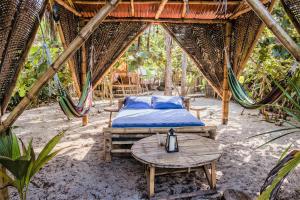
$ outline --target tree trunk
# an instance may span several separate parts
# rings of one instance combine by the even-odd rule
[[[171,36],[170,36],[166,33],[165,32],[165,37],[166,55],[166,61],[165,74],[164,78],[165,86],[164,95],[172,95],[172,63],[171,56],[172,40]]]
[[[148,34],[147,39],[147,50],[149,53],[150,49],[150,42],[151,34],[151,30],[152,26],[149,26]]]
[[[181,84],[181,96],[185,96],[187,91],[186,90],[186,80],[187,64],[187,56],[185,52],[183,52],[182,57],[182,69]]]

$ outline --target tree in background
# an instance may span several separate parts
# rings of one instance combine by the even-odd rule
[[[172,52],[172,40],[171,36],[167,33],[165,33],[165,39],[166,57],[166,65],[165,69],[164,78],[165,86],[164,95],[172,95],[172,58],[171,60]]]
[[[185,52],[183,50],[182,52],[182,66],[181,71],[182,69],[181,78],[181,96],[185,96],[187,91],[186,90],[186,83],[187,79],[186,81],[187,69],[187,56]]]

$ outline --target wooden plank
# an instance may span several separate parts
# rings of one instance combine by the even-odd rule
[[[211,199],[213,200],[217,199],[221,199],[221,197],[222,195],[215,190],[204,190],[206,191],[199,190],[199,191],[188,193],[177,194],[173,195],[169,195],[166,197],[155,197],[150,200],[168,200],[189,199],[193,197],[198,197],[195,199],[203,199],[207,200]]]
[[[113,134],[129,134],[142,133],[155,134],[159,132],[160,133],[166,133],[168,132],[170,128],[103,128],[104,133],[105,132],[109,132]],[[178,133],[196,133],[205,132],[205,133],[212,130],[216,130],[218,128],[215,126],[194,126],[188,127],[188,126],[186,127],[182,127],[172,128]]]
[[[137,141],[136,140],[134,141],[112,141],[112,144],[115,145],[122,145],[127,144],[125,145],[130,144],[135,144],[133,143]]]
[[[112,148],[111,153],[131,153],[131,150],[129,149],[113,149]]]

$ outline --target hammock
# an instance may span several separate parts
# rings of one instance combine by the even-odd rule
[[[54,75],[55,84],[59,93],[59,99],[58,97],[59,104],[62,110],[66,116],[70,119],[73,117],[77,117],[78,118],[86,116],[90,110],[92,106],[92,90],[93,92],[91,81],[92,77],[91,72],[92,64],[91,64],[93,59],[91,57],[90,62],[91,60],[90,64],[86,79],[86,81],[83,87],[81,96],[76,106],[71,97],[68,93],[63,87],[61,83],[57,74]],[[44,39],[43,46],[44,50],[47,57],[47,64],[50,66],[52,62],[48,45],[46,43]],[[91,54],[93,51],[92,49]]]
[[[282,94],[283,93],[279,86],[283,87],[281,88],[286,88],[288,84],[287,83],[287,79],[281,81],[275,84],[277,85],[272,89],[270,93],[261,100],[257,102],[249,96],[237,79],[234,73],[230,63],[228,54],[227,53],[225,49],[225,51],[226,63],[228,71],[228,83],[233,95],[234,99],[243,107],[249,109],[255,109],[267,104],[271,104],[275,102]],[[289,78],[292,76],[294,69],[292,69],[287,73],[287,78]]]

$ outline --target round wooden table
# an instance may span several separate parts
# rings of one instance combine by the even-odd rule
[[[167,153],[164,146],[159,145],[158,136],[154,135],[140,140],[134,143],[131,149],[132,154],[134,158],[143,163],[147,165],[146,170],[147,185],[149,198],[154,195],[154,182],[156,173],[155,172],[155,168],[163,168],[172,170],[177,169],[187,169],[188,173],[192,169],[203,168],[206,175],[206,177],[211,188],[214,189],[216,185],[216,160],[220,158],[222,151],[218,143],[214,140],[196,135],[197,134],[177,134],[179,152]],[[165,145],[166,135],[160,135],[161,140]]]

